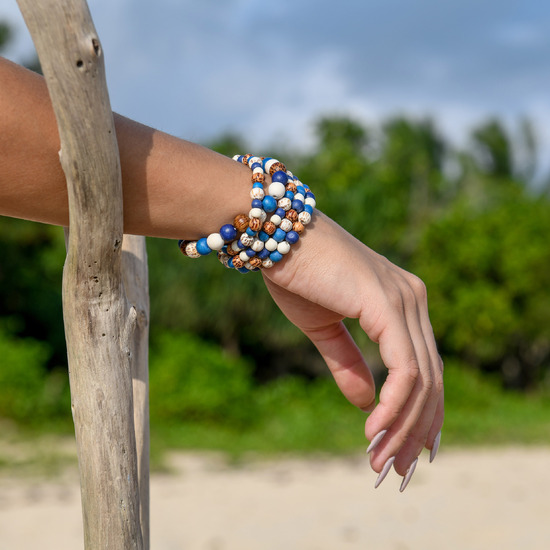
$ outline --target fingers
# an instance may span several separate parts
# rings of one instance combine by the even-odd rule
[[[321,328],[309,329],[303,329],[304,333],[308,336],[323,357],[337,384],[343,394],[352,404],[365,411],[370,412],[375,404],[375,384],[371,373],[358,347],[342,322],[337,322]]]

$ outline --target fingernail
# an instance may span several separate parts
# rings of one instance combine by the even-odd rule
[[[440,446],[441,438],[441,430],[437,435],[434,441],[432,448],[430,452],[430,457],[429,462],[432,463],[436,456]]]
[[[374,489],[375,488],[376,489],[382,482],[385,478],[390,470],[395,460],[395,455],[387,460],[375,483]]]
[[[418,462],[418,458],[416,458],[407,471],[407,472],[401,484],[400,488],[400,492],[403,492],[409,483],[416,468]]]
[[[377,434],[373,439],[368,447],[366,452],[367,454],[373,451],[377,446],[383,438],[387,432],[387,430],[383,430]]]

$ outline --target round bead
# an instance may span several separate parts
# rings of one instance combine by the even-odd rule
[[[273,197],[268,195],[264,198],[262,202],[263,208],[265,212],[273,212],[276,210],[277,206],[277,200]]]
[[[286,172],[279,170],[275,171],[272,175],[272,181],[275,182],[279,182],[283,184],[286,184],[288,180],[288,176],[287,176]]]
[[[259,253],[258,251],[257,257],[263,260],[270,256],[271,251],[264,247]]]
[[[246,250],[244,250],[240,252],[238,256],[243,262],[247,262],[249,259],[249,255],[248,255]]]
[[[245,274],[249,273],[251,271],[246,267],[246,263],[243,267],[239,268],[238,269],[239,272]]]
[[[248,159],[247,164],[248,164],[250,168],[252,168],[254,164],[258,164],[258,166],[262,167],[262,161],[259,157],[255,156],[252,156]]]
[[[274,214],[280,216],[278,217],[284,218],[286,213],[284,209],[279,207],[278,207],[275,212]]]
[[[271,252],[276,250],[278,245],[278,243],[275,239],[271,238],[267,241],[266,240],[265,247],[266,249]]]
[[[255,238],[251,236],[246,233],[243,233],[240,238],[240,244],[244,245],[243,246],[243,248],[251,245],[254,239]]]
[[[201,255],[206,255],[212,252],[212,249],[208,246],[207,241],[207,239],[203,237],[196,242],[196,248],[197,252]]]
[[[304,207],[304,211],[309,212],[307,213],[313,214],[313,207],[310,205],[306,204]]]
[[[244,261],[238,256],[236,256],[232,258],[232,263],[235,269],[238,269],[243,267],[244,265]]]
[[[298,214],[295,209],[290,209],[286,214],[286,218],[288,218],[293,223],[298,220]]]
[[[306,201],[305,200],[305,198],[304,194],[300,193],[295,193],[293,201],[294,200],[298,200],[302,202]]]
[[[304,225],[308,225],[311,221],[311,214],[310,214],[307,212],[304,211],[300,213],[298,217],[300,222]]]
[[[270,173],[270,170],[271,168],[274,164],[280,162],[276,159],[270,158],[265,158],[263,164],[264,170],[266,173]]]
[[[247,253],[248,258],[254,257],[256,253],[252,248],[248,248],[244,251],[246,255]]]
[[[230,256],[234,256],[240,252],[240,249],[237,248],[236,250],[233,246],[233,245],[237,244],[236,241],[232,243],[231,246],[227,247],[227,254]]]
[[[304,210],[304,204],[302,201],[298,200],[293,200],[292,203],[292,209],[299,213]]]
[[[261,229],[262,225],[262,223],[259,218],[252,218],[249,223],[249,225],[248,229],[250,229],[255,232],[257,232]]]
[[[282,228],[277,228],[274,234],[273,235],[273,239],[279,242],[284,240],[286,236],[286,232],[281,229]]]
[[[271,259],[269,258],[267,258],[262,261],[262,266],[264,269],[268,269],[272,267],[273,265],[273,263]]]
[[[277,161],[269,166],[269,173],[272,177],[275,172],[280,171],[286,172],[286,168],[284,164],[278,161]]]
[[[294,231],[299,234],[301,234],[305,229],[304,225],[299,221],[293,223],[293,231]]]
[[[249,262],[252,267],[255,268],[260,268],[262,265],[262,260],[258,257],[252,257]]]
[[[265,193],[262,187],[253,187],[250,192],[250,195],[252,199],[256,199],[261,200],[265,197]]]
[[[261,183],[265,182],[265,175],[262,170],[262,172],[257,172],[253,173],[252,178],[252,182],[257,183]]]
[[[249,217],[244,214],[240,214],[235,217],[233,221],[233,225],[239,232],[243,232],[245,231],[249,224]]]
[[[283,255],[277,250],[270,254],[270,258],[273,263],[278,262],[282,260],[283,259]]]
[[[263,168],[261,163],[257,162],[255,162],[249,165],[250,169],[254,172],[255,171],[260,171],[260,169],[263,173]]]
[[[291,221],[287,218],[283,218],[285,219],[281,220],[279,228],[280,227],[283,231],[287,232],[291,230],[293,225]]]
[[[286,241],[291,244],[295,244],[299,239],[299,235],[296,231],[292,230],[286,234]]]
[[[263,201],[259,199],[253,199],[251,205],[252,209],[262,209],[263,207]]]
[[[278,206],[284,210],[285,212],[289,210],[291,207],[292,202],[291,201],[289,198],[283,197],[278,202]]]
[[[294,197],[294,193],[290,191],[287,190],[285,193],[285,197],[291,200],[292,201]]]
[[[281,224],[282,219],[281,217],[275,214],[271,216],[270,221],[277,226]]]
[[[263,211],[261,208],[252,208],[249,213],[249,217],[252,218],[261,218]],[[259,201],[260,203],[262,202],[260,201]]]
[[[314,198],[308,197],[305,200],[305,204],[308,205],[309,205],[314,208],[315,208],[316,204],[316,200]]]
[[[263,241],[259,239],[257,239],[252,243],[251,248],[252,250],[256,252],[260,252],[263,248],[264,250],[265,245]]]
[[[269,236],[265,231],[260,231],[258,234],[257,238],[263,242],[265,242],[270,238]]]
[[[276,181],[269,185],[268,190],[269,195],[278,200],[284,196],[286,191],[285,186],[283,183]]]
[[[269,235],[273,235],[277,228],[274,223],[273,223],[269,221],[263,224],[263,231]]]
[[[224,224],[220,229],[220,234],[224,242],[230,242],[234,240],[237,236],[237,231],[235,227],[233,225],[229,224]]]
[[[296,194],[297,188],[296,184],[292,181],[289,181],[286,186],[286,191],[289,191]]]
[[[291,246],[289,242],[285,241],[283,241],[278,244],[277,249],[278,252],[283,255],[287,254],[290,250]]]
[[[256,236],[257,231],[254,231],[250,226],[246,229],[245,233],[250,236],[252,237]],[[259,219],[255,218],[254,219],[260,222],[260,226],[261,224],[261,223]]]
[[[221,250],[221,249],[224,245],[224,240],[220,234],[221,233],[211,233],[207,238],[207,245],[213,250],[217,250],[215,251]]]
[[[193,258],[198,258],[201,256],[198,252],[196,246],[197,243],[194,241],[190,241],[186,243],[185,248],[185,252],[184,252],[188,257]]]

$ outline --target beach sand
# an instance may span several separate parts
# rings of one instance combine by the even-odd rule
[[[228,465],[220,456],[188,453],[175,454],[170,457],[171,474],[153,474],[151,481],[151,549],[156,550],[362,550],[369,548],[384,550],[492,550],[549,550],[550,543],[550,448],[524,448],[447,450],[443,446],[434,463],[428,464],[428,454],[422,455],[411,483],[403,494],[399,493],[400,477],[393,471],[378,489],[373,488],[376,476],[370,469],[365,454],[343,458],[298,460],[250,461],[236,467]],[[65,474],[52,479],[0,477],[0,550],[79,550],[83,548],[80,497],[76,472],[70,468]]]

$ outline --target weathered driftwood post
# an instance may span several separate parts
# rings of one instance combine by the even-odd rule
[[[148,308],[146,254],[143,238],[129,237],[123,254],[123,218],[120,164],[112,114],[106,84],[102,49],[85,0],[17,0],[36,46],[56,116],[61,143],[60,160],[67,179],[70,216],[69,244],[63,279],[63,308],[68,353],[73,415],[79,460],[86,550],[148,549],[148,458],[147,341]],[[134,404],[132,383],[137,396]]]

